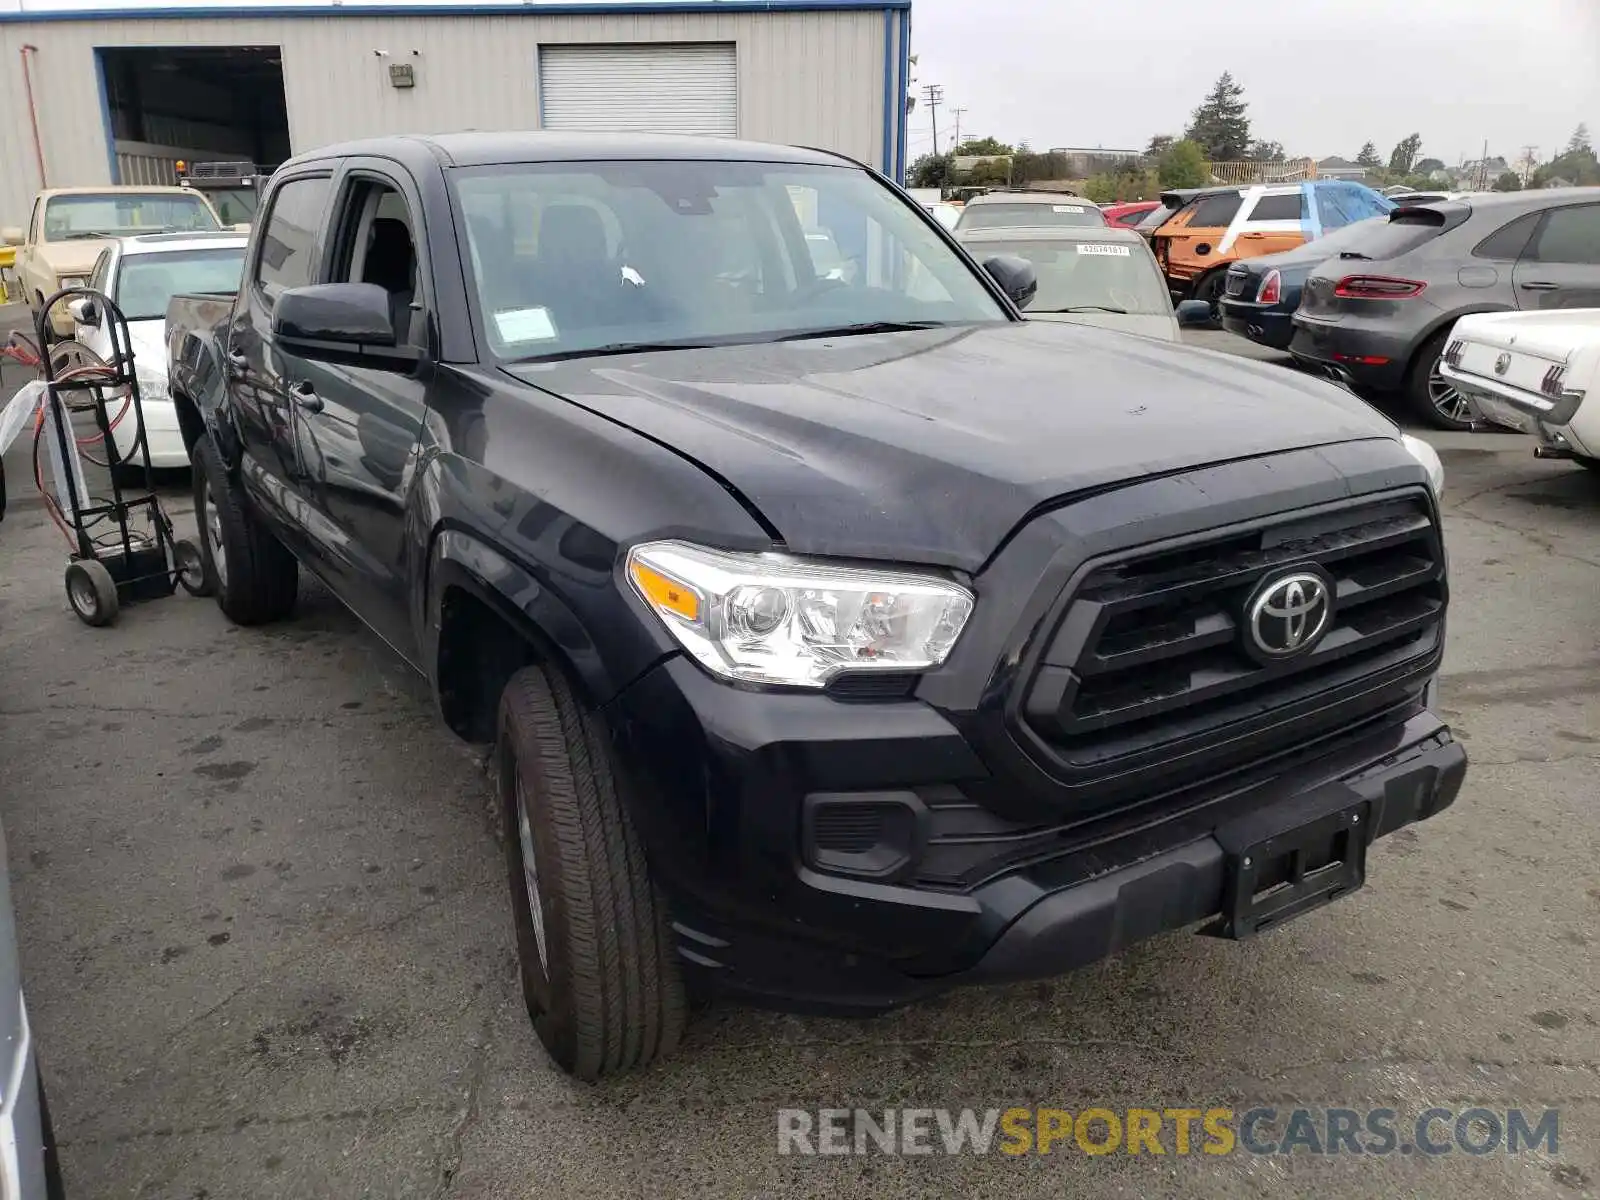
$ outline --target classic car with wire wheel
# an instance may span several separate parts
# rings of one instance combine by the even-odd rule
[[[1585,187],[1479,195],[1400,209],[1311,272],[1305,283],[1290,351],[1302,364],[1329,370],[1369,393],[1398,393],[1417,417],[1443,429],[1471,429],[1475,419],[1468,401],[1439,367],[1454,323],[1473,313],[1600,307],[1600,190]]]
[[[542,132],[380,138],[306,154],[280,167],[265,193],[235,299],[175,297],[168,314],[172,387],[196,463],[194,499],[223,614],[244,626],[286,618],[305,568],[426,677],[450,728],[492,751],[516,954],[532,1027],[560,1068],[589,1079],[658,1059],[680,1040],[692,992],[837,1014],[871,1014],[961,985],[1052,977],[1180,927],[1244,939],[1360,889],[1373,840],[1442,812],[1459,794],[1467,756],[1432,705],[1449,604],[1437,454],[1331,382],[1170,342],[1021,318],[1043,285],[1027,260],[1002,252],[976,260],[892,181],[835,154],[726,139]],[[809,231],[838,249],[816,261]]]

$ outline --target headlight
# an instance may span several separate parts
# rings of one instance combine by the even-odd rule
[[[61,276],[58,280],[58,284],[59,288],[79,287],[86,286],[87,282],[87,277],[81,276]]]
[[[973,595],[965,588],[936,576],[886,570],[839,567],[775,554],[741,554],[708,549],[681,542],[669,541],[640,545],[629,552],[626,571],[634,588],[688,652],[716,676],[748,682],[819,688],[843,672],[928,669],[944,662],[972,611]]]
[[[154,399],[161,400],[168,399],[168,377],[164,374],[157,374],[138,371],[137,377],[142,402]]]
[[[1424,467],[1436,496],[1442,496],[1444,485],[1444,469],[1437,451],[1426,441],[1408,434],[1401,434],[1401,440],[1407,451]]]

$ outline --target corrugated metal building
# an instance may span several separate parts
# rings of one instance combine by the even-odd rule
[[[618,129],[721,134],[833,149],[903,178],[911,0],[530,0],[472,3],[467,0],[304,0],[106,4],[97,0],[0,0],[0,225],[23,225],[33,193],[42,186],[172,182],[175,160],[249,159],[265,166],[319,145],[366,135],[510,128]]]

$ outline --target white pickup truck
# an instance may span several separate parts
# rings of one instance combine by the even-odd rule
[[[1571,459],[1600,472],[1600,308],[1477,314],[1461,318],[1454,326],[1439,370],[1466,398],[1481,420],[1530,434],[1539,441],[1534,453],[1541,457]]]

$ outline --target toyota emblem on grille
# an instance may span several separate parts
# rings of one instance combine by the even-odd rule
[[[1326,632],[1332,613],[1332,591],[1324,576],[1306,571],[1271,578],[1261,586],[1247,605],[1247,648],[1257,657],[1267,661],[1279,661],[1309,652]]]

